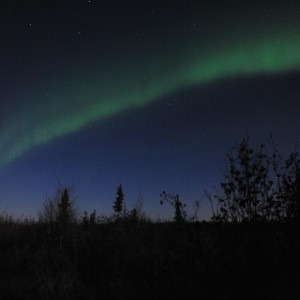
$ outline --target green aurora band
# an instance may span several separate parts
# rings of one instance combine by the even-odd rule
[[[54,139],[83,128],[93,121],[104,119],[137,106],[147,105],[160,98],[178,90],[201,84],[205,84],[219,79],[238,76],[251,76],[259,74],[274,74],[293,71],[300,69],[300,31],[294,30],[294,32],[284,30],[275,35],[255,36],[251,38],[239,38],[233,37],[231,41],[227,38],[222,41],[218,40],[218,45],[211,43],[204,49],[203,43],[194,41],[183,51],[170,46],[171,50],[157,49],[151,57],[143,58],[143,51],[140,61],[133,65],[128,65],[126,55],[123,61],[114,63],[110,70],[109,64],[103,68],[95,66],[94,77],[91,73],[87,79],[79,75],[56,79],[62,87],[57,93],[46,98],[41,96],[45,94],[42,88],[27,93],[26,98],[39,99],[28,104],[21,105],[18,109],[7,113],[4,125],[0,130],[0,166],[5,166],[28,150],[35,146],[48,143]],[[101,69],[101,76],[96,72]],[[173,54],[168,53],[174,48]]]

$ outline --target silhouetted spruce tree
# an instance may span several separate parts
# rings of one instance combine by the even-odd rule
[[[75,203],[73,199],[70,198],[70,192],[72,191],[72,187],[67,187],[58,186],[56,189],[56,194],[52,197],[47,197],[43,205],[42,209],[39,213],[39,221],[44,223],[53,224],[60,222],[64,223],[76,220],[77,212],[74,206]]]
[[[160,195],[160,203],[162,206],[164,202],[167,202],[173,206],[175,210],[174,222],[182,222],[186,220],[186,213],[184,209],[186,205],[180,201],[179,197],[177,194],[174,196],[170,194],[167,194],[164,190]]]
[[[64,225],[70,222],[72,217],[72,213],[71,212],[72,206],[69,195],[69,192],[67,188],[65,188],[61,197],[61,199],[59,203],[58,204],[58,216],[57,218],[59,223],[64,224]]]
[[[122,187],[122,185],[120,184],[117,189],[117,196],[115,201],[114,202],[113,208],[116,215],[119,217],[122,212],[124,212],[124,207],[125,209],[124,202],[124,195]]]

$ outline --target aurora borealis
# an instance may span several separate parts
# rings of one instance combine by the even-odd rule
[[[273,2],[269,1],[241,4],[237,1],[212,1],[208,3],[199,1],[178,1],[114,2],[90,0],[35,5],[31,0],[7,5],[2,9],[1,88],[0,166],[2,174],[11,173],[11,166],[35,151],[45,153],[47,147],[51,148],[58,143],[64,150],[74,136],[87,135],[87,131],[94,130],[91,138],[96,146],[105,135],[110,135],[111,128],[106,127],[114,120],[123,119],[124,123],[115,126],[121,128],[128,126],[128,118],[135,119],[134,113],[142,115],[147,111],[155,119],[149,121],[150,131],[159,131],[164,122],[157,120],[159,114],[153,113],[154,109],[165,111],[159,106],[175,98],[182,112],[181,118],[189,119],[190,110],[185,117],[181,103],[203,113],[204,107],[214,105],[216,111],[223,105],[246,105],[231,100],[229,92],[224,93],[224,82],[237,83],[248,80],[252,86],[250,94],[255,94],[256,86],[251,80],[262,78],[266,81],[277,80],[284,85],[278,88],[283,91],[286,85],[285,78],[297,78],[300,67],[300,6],[294,1]],[[256,117],[240,129],[245,133],[249,131],[267,136],[272,128],[257,127]],[[288,94],[285,99],[271,97],[275,101],[293,101],[293,113],[299,109],[299,103]],[[184,95],[201,89],[205,90],[198,100],[190,100]],[[206,122],[223,127],[227,124],[220,113],[220,117]],[[209,139],[220,140],[229,147],[223,135],[216,135],[213,131],[208,133]],[[223,93],[227,97],[218,104],[213,93]],[[143,144],[144,158],[150,156],[151,146]],[[176,124],[174,132],[169,132],[167,136],[174,136],[170,144],[174,143],[179,130]],[[195,135],[188,138],[190,131],[185,133],[188,140],[195,140],[197,128],[193,128]],[[50,172],[52,177],[67,178],[67,173],[63,175]],[[155,159],[158,170],[166,163]],[[117,146],[111,141],[104,146],[113,149]],[[299,130],[294,131],[293,142],[297,141]],[[199,132],[209,125],[197,124]],[[177,161],[183,153],[178,151],[173,159]],[[270,110],[266,115],[274,116],[279,112]],[[133,131],[134,141],[142,138]],[[273,87],[269,84],[265,91],[273,92]],[[300,94],[287,89],[295,98]],[[100,158],[104,153],[96,147]],[[277,123],[278,118],[267,122]],[[85,144],[92,143],[84,137]],[[134,130],[137,124],[128,128]],[[86,155],[83,149],[80,156]],[[136,173],[133,168],[129,173]],[[124,178],[131,177],[124,174]],[[241,136],[236,136],[235,141]]]

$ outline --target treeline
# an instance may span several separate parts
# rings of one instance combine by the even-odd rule
[[[300,156],[296,149],[284,158],[278,150],[278,146],[272,136],[267,144],[260,144],[255,148],[250,145],[250,138],[246,137],[236,146],[232,147],[226,157],[227,166],[223,182],[212,192],[204,191],[202,201],[207,201],[211,207],[211,213],[210,222],[299,222],[300,216]],[[153,222],[143,210],[143,203],[141,197],[131,209],[127,208],[121,183],[117,188],[116,197],[112,205],[112,211],[110,215],[97,214],[96,210],[80,213],[76,207],[73,195],[73,187],[60,185],[56,189],[55,195],[45,200],[41,209],[38,213],[38,222],[52,224],[57,223],[64,224],[69,223],[86,224],[101,224],[107,222],[126,221],[138,222],[142,221]],[[198,215],[201,210],[200,201],[194,202],[194,212],[187,214],[187,205],[182,201],[179,195],[162,191],[160,195],[160,205],[170,205],[174,212],[173,221],[177,223],[200,221]],[[12,216],[1,214],[0,222],[17,222]],[[36,222],[35,218],[29,220],[25,218],[24,222]],[[23,222],[19,219],[18,223]]]
[[[56,195],[52,198],[47,198],[43,205],[42,209],[38,214],[38,223],[51,224],[56,224],[61,226],[65,226],[68,224],[74,224],[91,225],[125,221],[134,223],[135,222],[150,222],[150,219],[142,209],[143,203],[141,199],[136,202],[135,207],[130,210],[127,209],[125,201],[125,197],[121,183],[117,189],[117,194],[115,200],[112,204],[113,212],[109,215],[97,215],[96,210],[90,213],[84,211],[82,217],[75,206],[75,201],[71,196],[73,188],[69,187],[59,186],[56,190]]]
[[[277,145],[271,135],[269,143],[270,152],[265,144],[261,144],[256,148],[251,147],[249,137],[244,138],[241,143],[231,149],[227,157],[227,170],[224,180],[220,185],[221,192],[213,194],[205,191],[205,199],[210,202],[212,210],[211,222],[298,222],[300,214],[300,158],[297,151],[292,152],[285,160],[277,149]],[[117,189],[117,196],[112,205],[113,214],[109,216],[97,216],[95,209],[91,214],[85,211],[83,216],[80,220],[74,206],[74,201],[70,199],[70,188],[58,187],[55,199],[46,200],[39,215],[39,221],[52,223],[57,221],[61,223],[78,221],[87,225],[112,221],[130,220],[134,222],[150,220],[142,209],[142,204],[140,200],[133,209],[127,210],[124,194],[121,183]],[[174,210],[174,223],[199,221],[198,214],[200,207],[200,201],[194,202],[194,213],[190,216],[186,211],[186,204],[182,202],[179,196],[163,191],[160,195],[160,205],[169,204]]]

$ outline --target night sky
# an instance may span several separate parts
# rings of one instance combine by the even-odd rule
[[[249,133],[253,145],[266,142],[271,132],[276,137],[282,154],[292,152],[300,136],[300,1],[137,1],[90,0],[74,1],[4,1],[0,5],[0,67],[0,209],[18,215],[35,216],[47,196],[53,195],[58,184],[73,185],[79,211],[96,209],[98,214],[111,212],[118,185],[123,185],[127,207],[131,209],[138,198],[143,198],[144,209],[150,216],[166,218],[172,216],[172,209],[159,205],[159,194],[164,190],[173,194],[178,193],[182,201],[186,203],[188,211],[192,210],[194,201],[202,199],[200,218],[207,218],[211,213],[209,204],[203,197],[204,189],[211,190],[223,180],[226,152]]]

